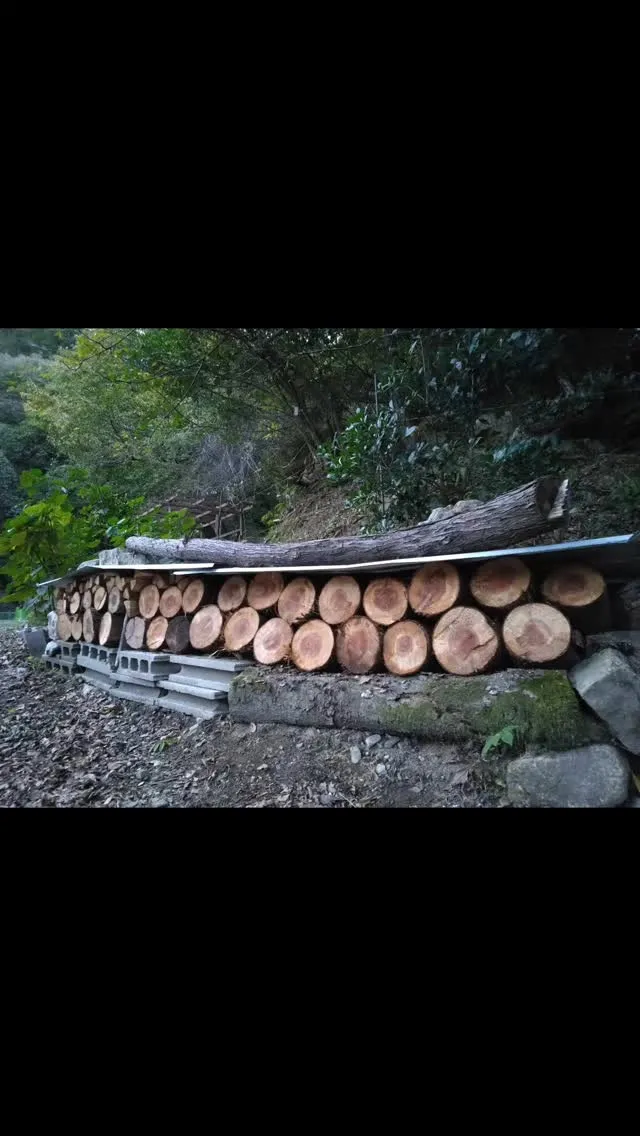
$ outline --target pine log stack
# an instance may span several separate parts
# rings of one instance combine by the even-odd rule
[[[487,673],[502,666],[569,667],[579,656],[586,634],[612,627],[607,583],[601,574],[589,565],[570,563],[544,571],[536,581],[530,568],[517,557],[497,558],[464,572],[457,564],[440,562],[396,575],[369,573],[288,577],[277,571],[223,577],[174,577],[143,570],[127,577],[104,571],[76,581],[71,587],[56,590],[55,601],[60,639],[180,654],[195,652],[253,659],[262,665],[289,664],[307,673],[334,668],[360,676],[383,670],[400,677],[434,670],[461,676]]]

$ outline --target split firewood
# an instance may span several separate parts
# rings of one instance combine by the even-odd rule
[[[433,633],[433,647],[434,653],[441,667],[450,674],[465,676],[484,673],[494,666],[500,654],[500,640],[496,630],[485,615],[477,609],[466,607],[456,607],[443,615],[435,626]]]
[[[140,617],[134,617],[127,620],[125,631],[125,641],[127,645],[131,650],[138,651],[142,650],[144,645],[146,634],[146,623],[144,619]]]
[[[219,590],[217,602],[218,606],[223,613],[228,613],[239,609],[245,604],[247,592],[247,582],[242,576],[231,576],[225,580]]]
[[[284,588],[278,601],[278,613],[281,619],[292,625],[296,625],[302,622],[310,616],[314,610],[316,602],[316,590],[312,581],[305,577],[298,577],[289,582]]]
[[[352,674],[364,675],[377,668],[381,658],[381,632],[377,625],[365,616],[355,616],[339,627],[336,633],[336,654],[338,663],[342,669]]]
[[[247,649],[253,641],[260,625],[260,617],[257,611],[251,607],[244,607],[233,613],[229,618],[224,629],[224,643],[227,650],[233,652],[239,652]]]
[[[404,619],[408,607],[407,588],[401,581],[390,577],[381,577],[371,581],[364,592],[363,605],[366,616],[372,621],[383,626],[389,626]]]
[[[96,611],[102,612],[106,607],[108,600],[108,595],[106,587],[102,586],[98,586],[93,597],[93,605]]]
[[[72,595],[69,605],[69,611],[71,615],[76,615],[80,609],[81,603],[81,593],[77,590],[75,590]]]
[[[205,595],[206,586],[204,580],[200,578],[196,578],[190,580],[182,595],[182,608],[185,614],[191,614],[197,610],[201,605]]]
[[[140,592],[138,598],[139,610],[142,617],[147,620],[153,619],[158,612],[160,600],[160,593],[157,587],[153,584],[147,584]]]
[[[566,617],[557,609],[549,605],[536,603],[518,606],[506,617],[503,627],[503,639],[506,649],[513,660],[521,664],[548,664],[563,659],[570,649],[572,638],[572,629]]]
[[[193,648],[197,650],[204,650],[211,649],[220,639],[223,627],[223,619],[221,611],[217,605],[205,605],[194,615],[187,638]]]
[[[566,564],[556,569],[547,576],[542,587],[543,599],[559,608],[576,628],[586,634],[609,630],[611,626],[611,613],[606,583],[601,573],[585,564]]]
[[[71,620],[65,612],[58,615],[57,633],[60,641],[69,641],[72,637]]]
[[[417,622],[407,620],[389,627],[385,633],[383,643],[383,656],[386,669],[394,675],[405,676],[416,674],[425,667],[428,661],[430,648],[428,631]]]
[[[93,609],[88,609],[84,612],[83,619],[83,638],[88,643],[97,643],[102,615]]]
[[[170,586],[163,591],[160,597],[159,609],[161,614],[170,620],[183,611],[183,594],[177,586]]]
[[[108,611],[112,614],[122,614],[125,610],[124,602],[122,596],[122,592],[119,588],[114,586],[109,593],[108,598]]]
[[[475,569],[470,582],[470,591],[475,601],[482,607],[491,612],[508,612],[516,606],[525,602],[529,597],[532,579],[531,571],[524,562],[519,559],[509,557],[488,562]]]
[[[123,615],[114,615],[107,612],[102,616],[98,636],[98,641],[101,646],[118,646],[120,642],[124,619]]]
[[[460,602],[462,589],[460,573],[455,565],[444,563],[425,565],[414,574],[409,587],[408,598],[411,609],[416,613],[426,618],[440,616]]]
[[[254,657],[259,664],[272,665],[285,661],[290,655],[293,636],[293,628],[289,622],[280,617],[269,619],[258,631],[253,642]]]
[[[163,616],[159,615],[152,619],[147,628],[146,643],[148,650],[153,651],[159,650],[164,644],[168,628],[168,620]]]
[[[179,614],[169,621],[165,639],[166,646],[172,654],[183,654],[189,646],[190,640],[190,620],[183,614]]]
[[[259,612],[263,612],[276,608],[280,596],[284,588],[284,580],[281,574],[277,572],[269,572],[256,575],[249,585],[247,595],[247,604]]]
[[[334,652],[335,642],[333,630],[329,625],[321,620],[316,619],[303,624],[295,633],[291,646],[291,657],[296,667],[302,671],[309,672],[320,670],[328,664]]]
[[[73,619],[71,623],[71,633],[74,641],[78,642],[82,639],[83,633],[83,621],[78,613]]]
[[[334,626],[344,623],[355,615],[359,610],[362,598],[360,585],[354,577],[346,575],[332,577],[323,587],[318,600],[318,608],[321,619],[330,625]]]

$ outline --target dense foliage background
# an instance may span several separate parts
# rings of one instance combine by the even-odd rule
[[[194,522],[183,509],[172,515],[148,510],[178,492],[185,499],[222,492],[228,500],[254,501],[251,535],[279,538],[362,530],[370,532],[423,520],[433,507],[467,497],[486,498],[544,472],[571,475],[576,498],[576,535],[600,535],[639,528],[640,482],[637,447],[639,437],[640,328],[79,328],[73,329],[0,329],[0,553],[8,579],[7,597],[23,600],[33,593],[35,583],[138,531],[175,535],[192,531]]]

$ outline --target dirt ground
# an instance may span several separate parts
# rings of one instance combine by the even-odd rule
[[[384,736],[374,742],[361,733],[271,725],[237,724],[226,718],[204,723],[173,712],[154,710],[112,698],[85,683],[81,677],[63,678],[27,655],[19,632],[0,631],[0,807],[180,808],[215,807],[248,808],[483,808],[501,806],[501,789],[475,750],[424,744],[416,740]]]

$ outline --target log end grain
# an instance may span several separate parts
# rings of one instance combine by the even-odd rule
[[[148,650],[153,651],[159,650],[164,644],[169,624],[167,619],[163,616],[157,615],[149,624],[147,628],[146,643]]]
[[[189,648],[191,625],[189,619],[182,613],[172,618],[168,623],[165,639],[166,648],[173,654],[182,654]],[[220,615],[220,626],[222,623],[222,618]]]
[[[190,625],[187,638],[194,650],[206,650],[212,648],[220,639],[223,627],[223,619],[221,611],[217,605],[206,605],[195,614]]]
[[[100,624],[98,635],[98,641],[101,646],[115,646],[119,644],[124,620],[123,615],[116,615],[106,612],[102,617]]]
[[[324,585],[319,597],[318,606],[321,619],[326,623],[333,626],[344,623],[357,614],[360,607],[362,596],[359,582],[352,576],[346,575],[333,577]]]
[[[300,624],[311,615],[314,609],[316,601],[316,589],[311,580],[305,577],[298,577],[289,582],[284,588],[278,601],[278,614],[281,619],[292,625]]]
[[[182,607],[185,614],[190,614],[197,610],[204,599],[206,587],[204,580],[200,578],[196,578],[191,580],[182,594]]]
[[[410,583],[408,595],[410,607],[414,612],[427,618],[442,615],[458,603],[461,595],[461,577],[456,565],[443,563],[424,566],[415,573]]]
[[[183,594],[177,586],[167,587],[161,594],[159,604],[159,613],[169,620],[170,620],[182,612],[182,608]]]
[[[551,663],[562,658],[569,649],[572,641],[572,630],[568,620],[560,611],[550,605],[540,604],[527,604],[514,609],[506,618],[503,627],[503,640],[508,653],[515,661],[539,665]]]
[[[276,608],[279,599],[284,587],[284,580],[282,574],[278,572],[260,573],[252,579],[249,585],[247,595],[247,604],[258,612]]]
[[[225,580],[220,589],[218,595],[217,604],[221,611],[226,614],[239,609],[245,604],[247,593],[247,582],[242,576],[232,576]]]
[[[125,641],[130,649],[138,651],[143,649],[146,632],[146,623],[144,619],[136,616],[128,619],[125,629]]]
[[[363,605],[366,616],[373,622],[385,626],[389,626],[404,619],[408,606],[407,588],[400,580],[383,576],[370,582],[365,591],[363,599]]]
[[[157,587],[153,584],[147,584],[139,593],[138,601],[140,614],[146,620],[152,620],[157,614],[159,609],[160,599],[160,593]]]
[[[250,607],[244,607],[233,613],[227,622],[224,631],[224,642],[226,649],[232,652],[237,652],[245,650],[251,645],[260,625],[260,617],[257,611]]]
[[[532,581],[531,572],[525,563],[518,558],[508,557],[487,562],[474,571],[470,584],[470,590],[474,599],[481,607],[496,611],[506,611],[525,600],[530,590]]]
[[[336,641],[336,654],[339,665],[344,670],[352,674],[367,674],[373,670],[379,665],[381,657],[381,634],[378,626],[365,616],[355,616],[340,627],[337,632]]]
[[[606,586],[604,578],[596,569],[584,564],[568,564],[557,568],[546,577],[542,587],[542,594],[546,600],[563,608],[572,609],[584,608],[596,603],[606,594]]]
[[[290,623],[279,617],[270,619],[258,630],[253,643],[254,657],[258,663],[266,665],[273,665],[284,661],[289,658],[293,636],[293,629]]]
[[[450,674],[465,676],[485,673],[495,664],[500,652],[500,642],[497,632],[484,614],[475,608],[463,607],[456,607],[443,615],[435,626],[433,634],[433,647],[434,653],[441,667]]]
[[[335,642],[333,630],[328,624],[321,620],[311,620],[300,627],[295,633],[291,647],[291,657],[296,667],[302,671],[309,672],[320,670],[326,666],[330,661],[334,652]]]
[[[422,670],[429,661],[430,647],[428,631],[417,622],[406,620],[398,623],[387,629],[384,636],[383,645],[383,658],[386,669],[391,673],[398,676],[407,676],[415,674]]]

